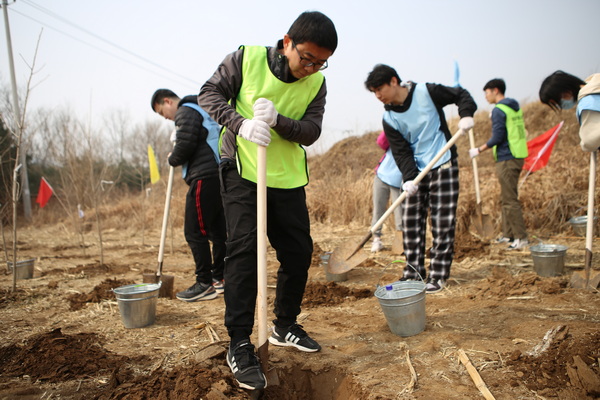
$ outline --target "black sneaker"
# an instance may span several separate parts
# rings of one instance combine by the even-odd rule
[[[445,285],[445,281],[441,279],[429,278],[428,279],[426,283],[426,293],[432,294],[433,293],[437,293],[444,289]]]
[[[226,358],[229,366],[236,380],[241,388],[252,390],[267,388],[267,383],[266,378],[261,369],[259,360],[255,352],[255,347],[251,344],[249,340],[243,340],[236,345],[233,349],[229,348]]]
[[[223,294],[224,292],[224,281],[223,279],[219,280],[217,280],[213,278],[213,282],[212,284],[218,294]]]
[[[274,325],[272,334],[268,339],[270,343],[280,346],[292,346],[301,351],[308,352],[316,352],[321,350],[321,346],[314,340],[309,337],[307,333],[303,330],[301,325],[295,323],[287,328],[280,328]]]
[[[217,297],[217,293],[214,287],[210,284],[205,284],[197,282],[189,288],[183,291],[176,294],[177,299],[184,301],[191,302],[201,300],[209,300],[213,299]]]

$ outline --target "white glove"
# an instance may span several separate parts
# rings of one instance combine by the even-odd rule
[[[458,124],[458,128],[463,131],[467,132],[474,127],[474,122],[473,117],[464,117],[459,120]]]
[[[274,106],[273,102],[264,98],[260,98],[255,101],[253,108],[254,112],[254,119],[260,120],[266,122],[270,127],[274,127],[277,123],[277,119],[278,113]]]
[[[271,135],[269,125],[265,122],[260,120],[252,119],[245,119],[242,124],[239,130],[238,134],[243,138],[264,147],[268,146],[271,140]]]
[[[170,137],[170,141],[173,143],[177,142],[176,141],[176,135],[177,131],[178,130],[174,129],[171,134]]]
[[[407,192],[407,196],[411,196],[418,192],[418,187],[419,186],[415,185],[414,181],[411,180],[406,182],[402,185],[402,189]]]
[[[473,148],[469,149],[469,154],[472,159],[476,157],[480,154],[480,152],[479,148]]]

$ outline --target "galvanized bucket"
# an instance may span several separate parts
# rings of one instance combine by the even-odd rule
[[[157,300],[160,287],[160,281],[158,284],[150,283],[134,284],[123,286],[113,289],[117,299],[122,321],[126,328],[139,328],[151,325],[155,322]]]
[[[321,264],[324,269],[327,281],[338,282],[342,282],[347,281],[348,277],[348,272],[344,272],[339,274],[330,273],[328,268],[329,260],[331,256],[332,252],[325,252],[321,257]]]
[[[586,235],[587,225],[587,216],[579,216],[577,217],[572,217],[569,221],[573,230],[574,234],[577,236],[582,236],[582,237]],[[594,234],[598,217],[594,217],[594,227],[592,237]]]
[[[16,266],[15,275],[16,273],[16,279],[31,279],[33,276],[35,259],[27,259],[29,260],[17,261]],[[9,269],[10,269],[12,273],[13,268],[13,262],[8,262]]]
[[[545,277],[557,276],[564,273],[564,260],[568,247],[563,245],[555,244],[539,244],[530,247],[531,254],[533,259],[534,269],[538,275]]]
[[[425,316],[425,305],[426,285],[422,277],[414,266],[406,264],[416,272],[420,280],[399,281],[383,286],[377,285],[375,296],[379,301],[381,307],[390,329],[393,333],[399,336],[406,337],[416,335],[424,330],[426,321]],[[387,265],[382,274],[387,269]]]
[[[399,336],[406,337],[415,335],[421,332],[425,329],[425,302],[426,286],[423,281],[398,281],[388,285],[378,287],[375,292],[390,329],[395,334]]]

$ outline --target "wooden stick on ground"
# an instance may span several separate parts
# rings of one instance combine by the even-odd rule
[[[409,350],[406,350],[406,357],[407,363],[409,367],[411,375],[411,379],[408,386],[408,388],[412,393],[412,391],[416,385],[417,381],[417,375],[415,370],[412,364],[410,359]]]
[[[465,352],[461,348],[458,351],[459,358],[460,360],[466,368],[469,374],[479,390],[482,394],[487,400],[495,400],[495,398],[492,394],[487,387],[485,383],[480,376],[476,368],[472,364]]]

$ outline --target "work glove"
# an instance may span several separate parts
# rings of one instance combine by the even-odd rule
[[[473,117],[464,117],[460,119],[458,123],[458,127],[459,129],[465,131],[463,132],[467,132],[474,127],[474,122]]]
[[[174,144],[176,141],[176,135],[177,131],[178,130],[174,129],[171,134],[170,137],[170,141]]]
[[[260,120],[254,119],[245,119],[242,124],[239,130],[238,134],[243,138],[264,147],[268,146],[271,140],[271,135],[269,125],[265,122]]]
[[[253,108],[254,112],[254,119],[260,120],[266,122],[270,127],[274,127],[277,123],[277,119],[278,113],[274,106],[273,102],[264,98],[260,98],[255,101]]]
[[[406,182],[402,185],[402,189],[407,192],[407,196],[411,196],[418,192],[418,186],[414,183],[415,182],[411,180]]]
[[[469,154],[472,159],[476,157],[480,154],[480,152],[479,148],[473,148],[469,149]]]

